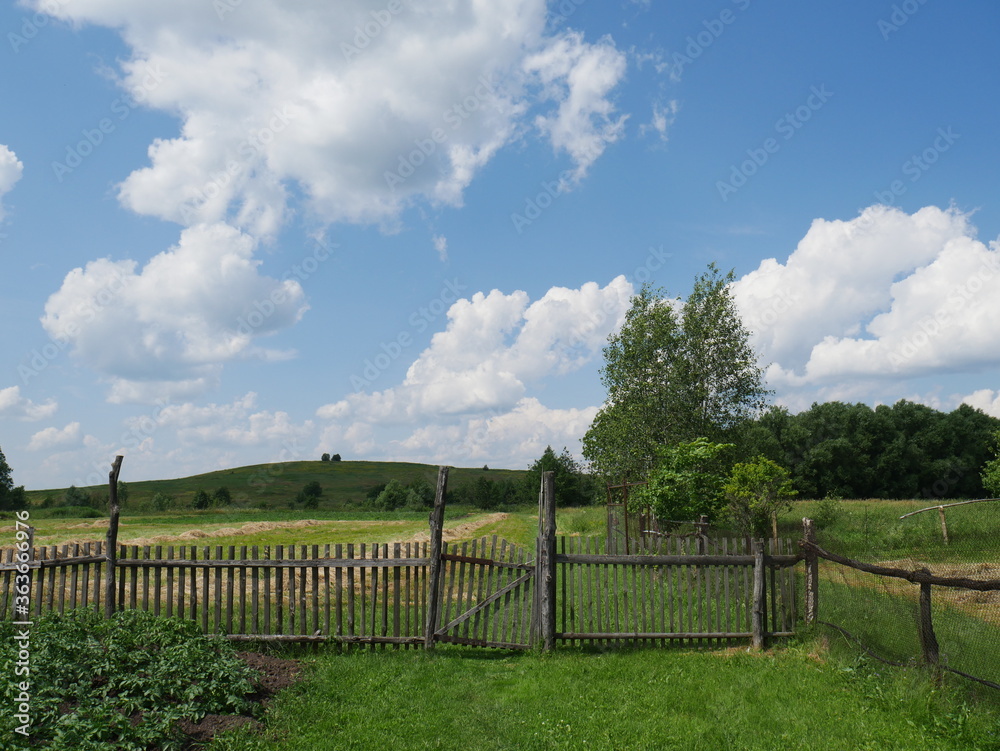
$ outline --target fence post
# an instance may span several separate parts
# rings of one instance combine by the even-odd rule
[[[697,547],[697,551],[699,555],[705,555],[707,552],[707,543],[708,539],[707,535],[709,527],[708,515],[701,515],[698,522],[695,523],[698,538]]]
[[[754,559],[753,582],[752,629],[752,648],[760,650],[766,647],[765,631],[766,625],[766,589],[764,541],[759,539],[752,542]]]
[[[815,623],[818,615],[818,557],[813,549],[806,546],[805,555],[805,621],[807,625]],[[813,519],[803,518],[803,535],[806,542],[812,544],[816,544],[816,536],[814,523]]]
[[[556,592],[555,569],[555,534],[556,530],[554,488],[554,472],[548,471],[542,473],[542,490],[540,499],[539,532],[536,562],[536,591],[538,592],[539,628],[538,638],[544,651],[551,651],[555,643],[555,598]]]
[[[109,525],[106,537],[106,560],[107,558],[105,589],[105,617],[110,619],[115,612],[117,600],[116,581],[117,539],[120,513],[117,489],[117,482],[123,457],[119,454],[115,459],[109,474],[109,506],[110,516]]]
[[[919,628],[923,659],[925,663],[935,667],[939,664],[939,646],[933,629],[931,605],[931,583],[922,582],[919,600]],[[925,568],[920,570],[923,573],[931,574],[929,570]]]
[[[445,497],[449,468],[441,465],[438,475],[434,505],[430,515],[430,551],[429,584],[427,611],[424,640],[425,649],[432,650],[434,646],[435,634],[439,617],[441,602],[441,564],[443,520],[445,508]]]

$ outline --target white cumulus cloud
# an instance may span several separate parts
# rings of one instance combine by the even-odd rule
[[[16,183],[19,181],[23,173],[23,163],[19,161],[15,153],[6,145],[0,143],[0,222],[5,218],[5,212],[2,200],[5,194],[11,191]]]
[[[81,445],[81,427],[79,422],[71,422],[62,428],[50,427],[37,432],[31,436],[28,446],[28,450],[35,451]]]
[[[188,225],[225,220],[255,235],[274,233],[288,215],[291,184],[304,195],[310,210],[324,221],[392,223],[402,209],[419,199],[460,206],[465,188],[503,146],[526,136],[533,121],[556,150],[567,153],[580,176],[621,133],[626,116],[617,114],[612,95],[625,73],[625,57],[608,37],[591,44],[577,31],[548,36],[545,0],[511,0],[458,4],[436,0],[404,0],[374,3],[361,0],[235,3],[208,3],[191,0],[80,0],[58,4],[35,0],[35,8],[73,22],[97,24],[117,29],[132,51],[121,64],[121,82],[142,104],[180,117],[180,133],[149,145],[149,165],[126,176],[120,187],[120,200],[133,210]]]
[[[112,381],[112,398],[118,401],[147,401],[153,397],[184,396],[202,391],[216,380],[222,363],[236,358],[253,356],[273,359],[286,354],[254,346],[254,339],[280,330],[296,322],[305,311],[304,293],[298,282],[288,279],[281,281],[260,275],[253,254],[256,243],[252,238],[224,224],[195,226],[185,230],[176,246],[153,257],[141,270],[133,260],[98,259],[71,271],[46,304],[42,324],[52,337],[72,343],[74,355]]]
[[[871,206],[851,221],[817,219],[784,263],[771,258],[733,284],[734,295],[759,350],[771,385],[780,389],[822,387],[824,399],[871,391],[872,384],[1000,365],[1000,331],[994,323],[1000,319],[1000,249],[995,241],[987,245],[978,239],[969,215],[954,209],[926,207],[912,214],[884,206]]]
[[[609,335],[620,327],[633,295],[633,286],[621,275],[603,287],[591,282],[576,289],[554,287],[533,303],[524,291],[479,293],[455,302],[448,311],[446,329],[434,335],[429,346],[414,360],[401,384],[376,392],[360,391],[317,409],[317,416],[324,425],[320,444],[325,450],[361,454],[416,461],[485,461],[504,466],[520,466],[540,455],[546,445],[575,447],[599,408],[549,408],[530,392],[532,387],[573,372],[598,357]]]
[[[48,418],[58,410],[58,404],[50,398],[40,405],[21,395],[19,386],[10,386],[0,390],[0,419],[15,419],[25,421],[34,421]]]

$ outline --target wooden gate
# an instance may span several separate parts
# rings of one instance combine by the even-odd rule
[[[476,646],[526,650],[532,645],[535,626],[534,555],[494,535],[458,545],[442,545],[439,588],[441,603],[438,620],[432,636],[436,641]]]

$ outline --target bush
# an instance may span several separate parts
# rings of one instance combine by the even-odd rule
[[[213,493],[213,501],[216,506],[229,506],[232,502],[232,497],[229,489],[225,486],[221,486]]]
[[[153,510],[160,512],[166,511],[174,505],[175,500],[173,496],[162,492],[156,492],[152,497],[150,503]]]
[[[843,501],[839,497],[833,496],[828,496],[818,501],[814,517],[814,521],[818,529],[822,529],[829,528],[841,518],[843,513]]]
[[[15,732],[19,724],[11,710],[0,714],[0,733],[5,739],[5,748],[58,749],[114,749],[181,748],[175,724],[182,719],[198,721],[208,713],[242,713],[255,708],[245,697],[252,692],[253,672],[223,640],[202,635],[197,625],[191,621],[158,617],[144,611],[121,611],[107,621],[92,609],[81,609],[62,614],[51,612],[36,620],[31,630],[31,721],[29,738]],[[4,664],[13,665],[18,647],[12,622],[0,621],[0,652]],[[0,696],[6,707],[14,708],[19,685],[12,679],[0,685]]]

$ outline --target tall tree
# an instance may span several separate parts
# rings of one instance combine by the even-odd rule
[[[522,497],[527,503],[537,499],[541,483],[542,472],[554,471],[555,505],[562,507],[577,507],[593,503],[594,490],[591,478],[584,474],[579,464],[565,446],[558,456],[551,446],[547,446],[541,457],[532,464],[524,478]]]
[[[26,509],[28,505],[25,494],[25,490],[23,486],[14,487],[12,477],[12,471],[1,449],[0,451],[0,510],[19,510]]]
[[[602,381],[608,390],[608,398],[583,439],[583,453],[597,473],[612,479],[645,477],[656,464],[658,448],[702,437],[714,442],[739,440],[739,430],[764,407],[768,392],[763,383],[763,373],[729,289],[734,273],[723,274],[712,264],[697,279],[687,300],[668,299],[663,291],[646,285],[634,296],[621,330],[611,336],[604,350]]]

